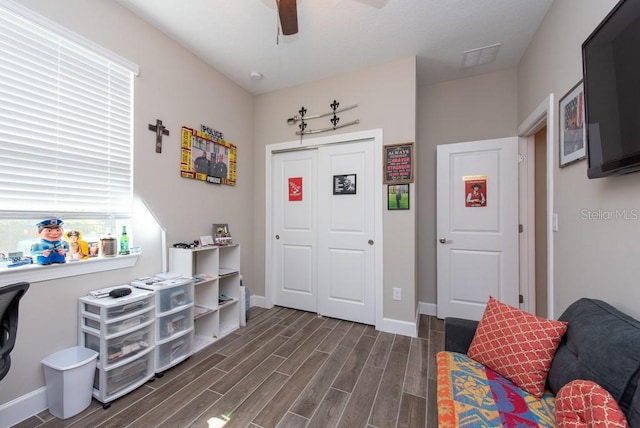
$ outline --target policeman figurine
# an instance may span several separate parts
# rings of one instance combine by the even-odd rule
[[[31,255],[35,258],[37,263],[43,265],[47,265],[53,263],[65,263],[65,255],[69,248],[68,243],[62,239],[63,235],[63,231],[62,227],[63,221],[57,218],[49,218],[42,221],[37,224],[39,241],[31,246]]]

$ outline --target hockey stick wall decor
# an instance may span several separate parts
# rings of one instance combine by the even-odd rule
[[[307,110],[303,105],[296,115],[286,120],[289,125],[293,125],[300,122],[298,126],[299,131],[296,131],[296,135],[302,135],[319,133],[333,130],[360,123],[358,119],[346,123],[338,124],[340,121],[340,117],[336,114],[356,108],[358,105],[356,104],[341,108],[339,108],[340,103],[335,100],[330,105],[332,111],[325,113],[307,116]],[[331,126],[323,128],[306,130],[308,123],[305,121],[315,119],[321,118],[331,116],[330,120]]]

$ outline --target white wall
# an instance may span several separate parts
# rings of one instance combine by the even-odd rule
[[[401,60],[305,85],[273,92],[256,97],[254,115],[255,146],[254,150],[255,168],[255,211],[254,226],[256,233],[255,260],[264,260],[265,201],[264,182],[264,157],[266,145],[296,140],[297,126],[287,125],[286,119],[295,115],[302,106],[306,107],[309,115],[329,111],[329,105],[334,99],[339,101],[342,107],[358,103],[357,109],[339,114],[342,123],[359,119],[359,124],[315,136],[382,128],[384,144],[415,142],[416,134],[416,61],[413,56]],[[385,318],[414,322],[416,317],[416,208],[405,211],[386,211],[386,192],[383,198],[385,204],[383,217],[384,229],[384,291],[383,314]],[[310,129],[331,126],[328,118],[323,121],[319,119],[309,122]],[[392,301],[392,287],[402,287],[402,301]],[[415,207],[415,184],[411,184],[412,207]],[[264,295],[264,283],[256,288],[256,293]],[[258,275],[264,276],[264,269]]]
[[[554,234],[555,250],[554,267],[555,271],[554,316],[559,316],[566,307],[580,297],[599,298],[636,317],[640,317],[640,307],[636,304],[640,298],[640,290],[637,279],[640,275],[640,265],[637,259],[637,244],[640,240],[640,219],[626,220],[622,218],[605,220],[586,220],[583,212],[626,210],[640,212],[640,173],[624,176],[590,180],[586,176],[586,160],[560,169],[556,162],[554,169],[554,204],[559,220],[559,231]],[[618,0],[563,0],[554,2],[521,62],[518,72],[518,119],[523,120],[550,93],[554,93],[558,101],[582,78],[581,57],[581,44],[615,5]],[[557,119],[554,131],[554,152],[558,154]]]
[[[113,1],[57,0],[21,0],[22,4],[77,33],[140,65],[140,76],[135,79],[134,169],[134,194],[146,200],[168,231],[168,243],[196,239],[200,236],[210,234],[212,223],[228,223],[235,239],[242,245],[242,271],[248,283],[257,282],[252,269],[253,263],[253,154],[252,147],[253,97],[171,40],[140,20]],[[137,277],[160,272],[160,241],[158,228],[146,228],[139,221],[150,217],[137,212],[132,229],[134,244],[142,246],[143,253],[134,268],[32,284],[21,303],[17,345],[12,353],[12,368],[0,386],[0,406],[44,386],[44,376],[40,360],[53,352],[77,344],[77,298],[94,289],[126,283]],[[180,129],[182,125],[196,127],[205,124],[224,132],[226,138],[238,146],[238,181],[236,187],[218,186],[181,178],[179,174],[180,150]],[[155,154],[155,136],[146,126],[160,118],[170,131],[170,136],[164,138],[163,153]]]
[[[442,144],[515,136],[517,125],[517,69],[503,71],[422,87],[418,90],[418,142],[419,148],[418,163],[420,170],[418,185],[419,216],[418,225],[418,256],[419,302],[436,304],[436,146]]]

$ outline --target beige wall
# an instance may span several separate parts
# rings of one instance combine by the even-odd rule
[[[212,222],[228,223],[236,240],[241,243],[244,280],[254,295],[264,295],[264,156],[266,144],[295,140],[294,129],[285,123],[304,104],[310,112],[323,111],[334,98],[346,105],[357,102],[360,106],[341,118],[360,118],[360,125],[340,130],[345,132],[383,128],[385,144],[415,141],[417,152],[417,180],[411,191],[412,209],[405,212],[384,212],[384,317],[409,321],[415,319],[415,302],[436,303],[435,232],[435,146],[441,144],[516,135],[516,126],[552,92],[559,98],[581,78],[580,44],[617,0],[556,0],[518,68],[417,89],[414,57],[303,86],[254,97],[112,1],[57,0],[19,0],[23,4],[140,65],[141,75],[136,79],[135,134],[135,194],[145,198],[168,231],[168,243],[194,239],[208,232]],[[640,291],[630,279],[638,275],[634,243],[640,240],[638,221],[582,221],[581,210],[639,209],[640,174],[588,181],[585,161],[566,168],[554,167],[555,210],[559,215],[559,232],[555,233],[555,316],[581,295],[602,298],[638,317],[640,309],[634,306]],[[161,270],[158,231],[134,223],[134,244],[143,246],[143,254],[135,268],[34,284],[22,301],[18,343],[15,348],[12,369],[0,387],[0,405],[44,386],[40,360],[50,353],[77,343],[77,298],[89,290],[122,283]],[[179,178],[178,170],[180,126],[206,124],[223,131],[228,139],[239,146],[237,187],[215,186]],[[146,127],[161,118],[172,134],[166,137],[162,154],[155,154],[153,134]],[[391,287],[403,288],[402,302],[391,301]]]
[[[554,316],[558,317],[568,305],[582,296],[602,299],[636,317],[640,317],[640,308],[637,304],[640,294],[637,244],[640,240],[640,219],[585,220],[585,212],[625,210],[629,213],[640,212],[640,174],[591,180],[586,177],[586,160],[560,169],[556,158],[553,169],[554,181],[554,210],[558,215],[559,232],[554,233]],[[556,102],[582,78],[581,57],[581,44],[618,1],[616,0],[563,0],[554,2],[521,62],[518,72],[518,119],[523,120],[552,92]],[[558,153],[558,127],[556,118],[553,133],[553,152]]]
[[[60,0],[55,2],[44,0],[22,0],[22,4],[79,34],[140,65],[140,76],[135,79],[135,104],[134,193],[147,201],[168,231],[168,243],[195,239],[210,232],[212,223],[228,223],[237,241],[241,243],[243,273],[249,284],[259,281],[252,272],[253,222],[253,154],[252,147],[253,97],[171,40],[137,18],[113,1]],[[157,273],[161,268],[159,229],[138,223],[133,223],[133,244],[142,246],[143,252],[135,267],[98,274],[34,283],[21,302],[18,340],[12,355],[12,368],[0,387],[0,405],[38,389],[45,384],[40,361],[52,352],[77,344],[77,299],[89,290],[126,283],[137,277]],[[179,172],[180,127],[185,124],[195,127],[206,124],[225,133],[226,138],[238,146],[238,183],[236,187],[210,185],[181,178]],[[164,137],[163,154],[155,154],[155,135],[147,129],[147,124],[153,123],[160,118],[171,132],[170,137]],[[149,221],[150,216],[136,210],[135,218]]]
[[[443,144],[515,136],[517,125],[517,73],[516,68],[504,71],[422,87],[418,90],[418,144],[419,148],[418,161],[420,172],[418,183],[418,256],[419,302],[436,304],[436,145]]]
[[[383,129],[383,144],[389,144],[416,141],[416,90],[415,57],[410,57],[402,60],[306,85],[273,92],[256,97],[254,109],[255,146],[254,151],[255,166],[254,225],[256,236],[254,251],[255,260],[264,260],[265,200],[264,182],[265,166],[265,145],[293,141],[299,138],[295,134],[297,126],[287,125],[286,119],[295,115],[303,104],[311,115],[331,110],[329,105],[335,98],[344,106],[358,104],[357,108],[339,115],[343,123],[359,118],[360,124],[314,136],[321,136],[379,128]],[[416,210],[400,211],[386,211],[386,192],[383,199],[384,278],[384,291],[383,314],[385,318],[414,322],[416,317],[416,230],[415,226]],[[392,287],[402,287],[402,301],[392,301]],[[330,125],[329,121],[317,119],[309,123],[309,127],[317,128]],[[264,278],[263,262],[257,265],[256,276]],[[264,285],[261,281],[254,289],[257,294],[264,295]],[[411,200],[415,204],[415,185],[411,185]]]
[[[294,140],[294,130],[286,125],[286,119],[296,113],[302,103],[311,111],[325,111],[334,98],[346,105],[358,102],[359,108],[341,117],[345,121],[352,116],[361,120],[360,125],[342,129],[346,132],[369,129],[383,128],[385,143],[416,141],[415,105],[416,95],[415,58],[409,58],[363,71],[308,85],[255,98],[175,43],[112,1],[88,2],[81,0],[20,0],[22,4],[73,31],[138,64],[141,75],[135,79],[134,190],[136,198],[144,198],[167,231],[169,244],[180,241],[190,241],[210,232],[212,223],[228,223],[235,240],[242,245],[242,274],[253,295],[264,295],[264,148],[265,144]],[[133,244],[142,246],[143,253],[134,268],[33,284],[21,302],[18,341],[12,355],[13,365],[0,390],[0,406],[45,386],[40,360],[53,352],[77,344],[77,298],[94,289],[127,283],[137,277],[159,272],[161,256],[159,228],[145,225],[152,217],[136,203],[132,232]],[[415,209],[403,212],[384,213],[385,266],[395,267],[385,270],[384,317],[412,322],[416,319]],[[235,187],[211,185],[179,177],[180,127],[185,125],[198,128],[201,123],[224,132],[226,138],[238,146],[238,181]],[[155,154],[154,136],[146,127],[160,118],[171,133],[164,141],[162,154]],[[390,287],[402,287],[403,301],[392,301]]]

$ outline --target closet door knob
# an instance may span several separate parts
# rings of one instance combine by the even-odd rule
[[[278,240],[280,239],[280,236],[279,235],[275,235],[275,239]]]

